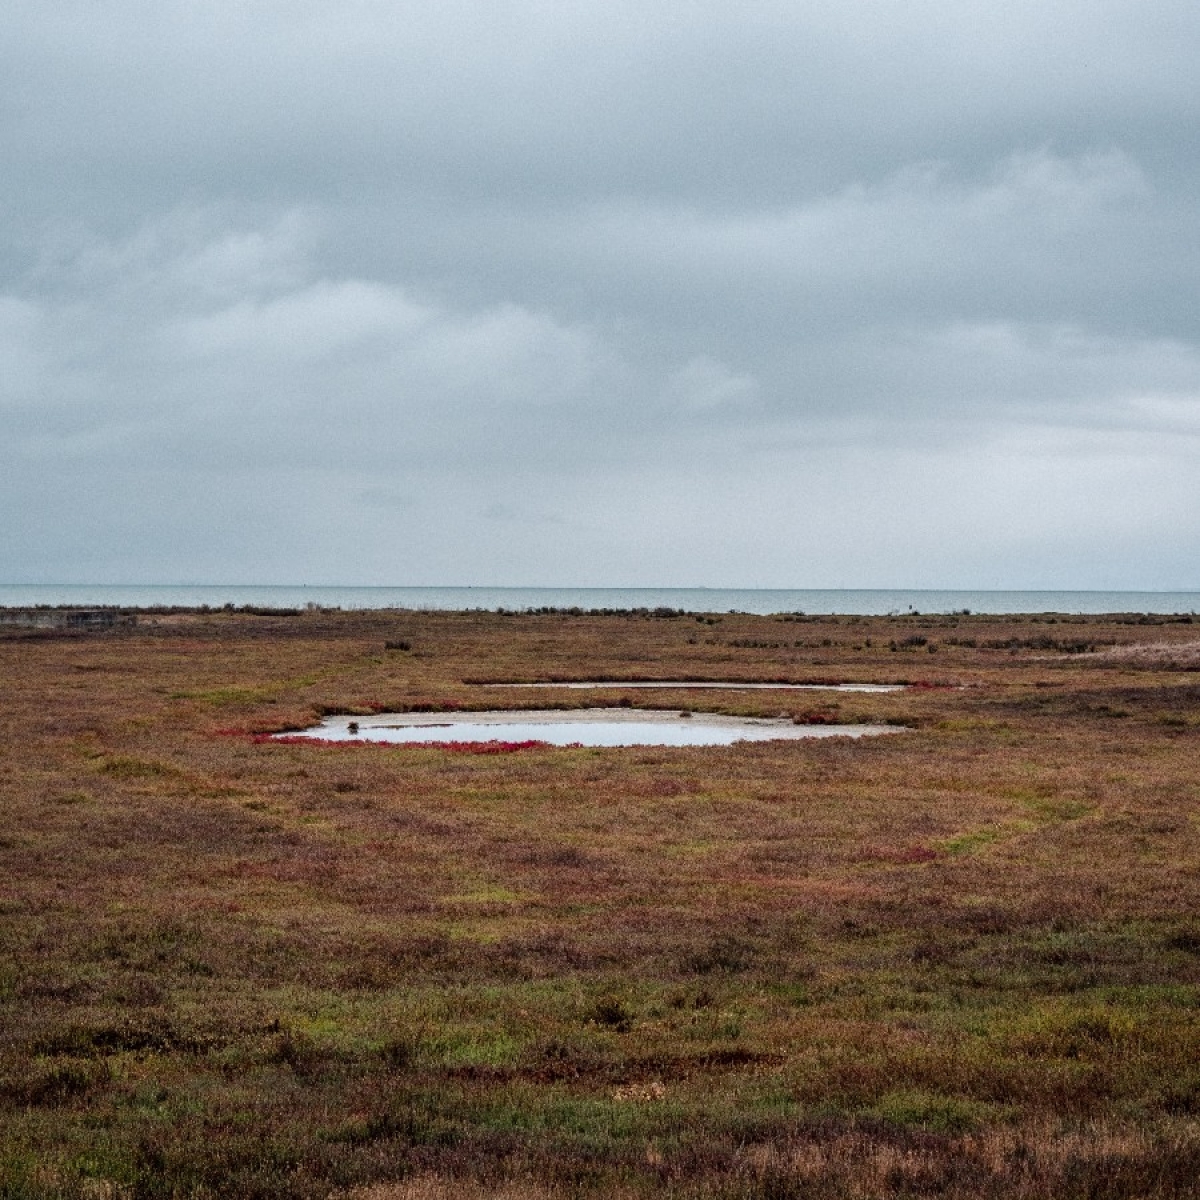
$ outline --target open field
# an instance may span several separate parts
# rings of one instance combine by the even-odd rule
[[[1055,1198],[1196,1197],[1200,1147],[1200,622],[1163,618],[838,617],[319,612],[142,614],[136,627],[97,632],[0,631],[0,1198],[323,1197],[364,1200],[594,1196]],[[910,726],[898,737],[755,743],[712,749],[532,749],[488,755],[421,747],[264,744],[250,735],[311,724],[324,712],[619,704]],[[472,682],[614,677],[918,683],[895,693],[479,689]]]

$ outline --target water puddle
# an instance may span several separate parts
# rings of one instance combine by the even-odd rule
[[[476,684],[482,687],[543,689],[550,688],[577,689],[658,689],[765,690],[830,691],[861,693],[884,693],[904,690],[904,684],[847,683],[829,684],[725,681],[656,681],[586,680],[562,682],[516,682],[510,683],[492,682]]]
[[[331,716],[308,730],[278,735],[290,739],[299,737],[331,741],[363,741],[397,743],[541,742],[557,746],[702,746],[729,745],[739,741],[866,736],[897,732],[896,725],[798,725],[786,719],[747,718],[679,710],[639,710],[615,708],[562,711],[494,711],[465,713],[384,713],[367,716]]]

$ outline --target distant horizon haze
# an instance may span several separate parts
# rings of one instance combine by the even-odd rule
[[[1085,614],[1128,612],[1182,615],[1200,613],[1200,589],[1173,591],[897,589],[556,588],[456,587],[188,586],[0,585],[0,608],[48,606],[181,607],[237,607],[449,610],[613,609],[666,608],[696,612],[747,612],[762,615],[792,612],[862,615],[961,613],[995,614],[1051,612]]]

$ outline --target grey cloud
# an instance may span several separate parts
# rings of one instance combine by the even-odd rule
[[[349,3],[332,9],[309,5],[148,4],[21,6],[9,83],[20,143],[53,160],[80,154],[88,167],[129,169],[167,186],[192,172],[240,173],[268,195],[310,173],[320,188],[409,180],[454,194],[633,194],[743,196],[767,185],[777,198],[813,177],[853,180],[864,157],[893,167],[953,150],[976,157],[982,145],[1063,137],[1074,146],[1125,137],[1149,116],[1160,125],[1195,115],[1189,49],[1200,28],[1193,6],[1018,2],[1004,7],[944,1],[924,4],[766,4],[738,12],[723,4],[585,5]]]
[[[0,54],[0,220],[0,500],[21,516],[0,542],[12,578],[227,578],[258,570],[275,579],[418,582],[1181,585],[1195,580],[1200,377],[1196,305],[1200,14],[1192,3],[1068,0],[1055,4],[765,2],[742,12],[724,4],[345,3],[16,2]]]

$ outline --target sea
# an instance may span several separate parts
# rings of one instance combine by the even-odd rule
[[[1111,613],[1200,614],[1200,591],[832,589],[615,588],[495,587],[387,587],[327,586],[0,584],[0,608],[61,607],[176,608],[235,608],[448,611],[532,611],[550,609],[613,610],[668,609],[702,613],[886,615],[968,613],[991,614],[1106,614]]]

